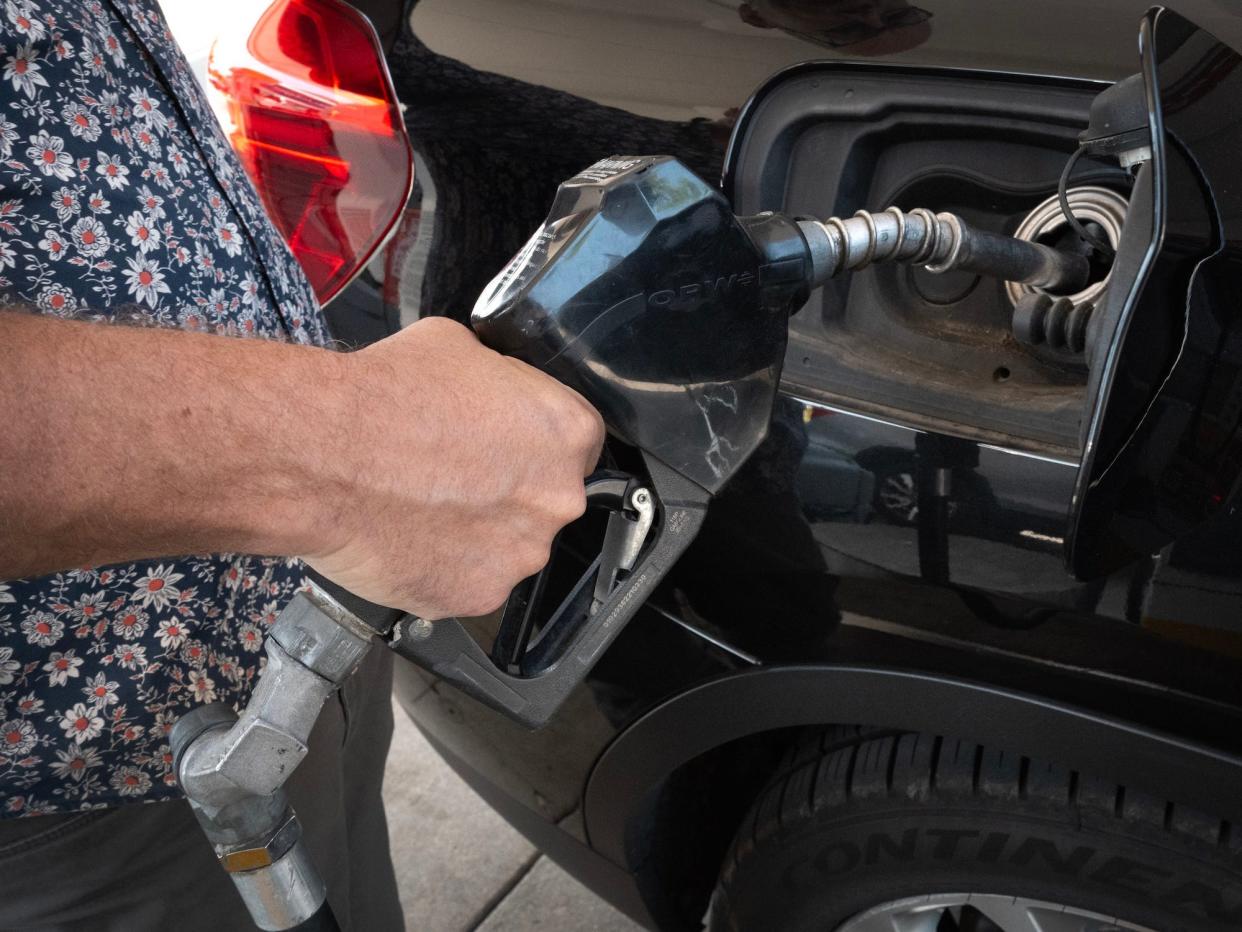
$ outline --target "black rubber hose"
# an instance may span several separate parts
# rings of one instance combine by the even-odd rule
[[[290,932],[342,932],[326,898],[319,909],[310,917],[292,928]]]
[[[1080,147],[1068,158],[1058,182],[1058,200],[1065,220],[1080,237],[1100,252],[1104,257],[1109,258],[1115,255],[1115,251],[1110,243],[1090,230],[1073,214],[1068,201],[1068,185],[1071,173],[1078,160],[1086,151],[1086,147]]]

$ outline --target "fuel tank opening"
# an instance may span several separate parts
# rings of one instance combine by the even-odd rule
[[[1053,195],[1035,207],[1014,232],[1014,238],[1084,255],[1090,266],[1087,285],[1073,293],[1065,294],[1010,280],[1004,285],[1010,301],[1016,309],[1025,296],[1041,292],[1068,299],[1074,305],[1097,303],[1107,284],[1112,257],[1102,255],[1070,227],[1066,220],[1057,195]],[[1092,185],[1081,185],[1067,189],[1067,200],[1071,211],[1081,223],[1101,235],[1115,251],[1120,239],[1128,208],[1128,199],[1110,188]]]

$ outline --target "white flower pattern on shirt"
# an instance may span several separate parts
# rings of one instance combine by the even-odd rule
[[[0,16],[0,299],[49,314],[102,320],[121,315],[155,325],[323,345],[327,341],[321,313],[305,276],[272,226],[152,0],[5,0]],[[167,733],[181,714],[198,704],[218,700],[238,706],[247,698],[262,664],[262,639],[279,609],[303,582],[295,560],[215,554],[73,570],[41,578],[0,583],[0,817],[176,797]]]

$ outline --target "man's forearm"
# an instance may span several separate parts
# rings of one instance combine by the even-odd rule
[[[0,580],[71,567],[182,553],[233,550],[280,554],[302,551],[316,519],[310,504],[332,494],[330,461],[303,448],[317,435],[315,420],[330,420],[334,434],[348,420],[335,416],[342,402],[339,356],[321,349],[152,329],[67,322],[2,311],[0,325]]]
[[[483,347],[465,327],[442,318],[425,319],[360,352],[340,354],[321,349],[169,331],[78,323],[0,312],[0,579],[132,559],[220,551],[303,556],[325,574],[365,598],[433,618],[451,614],[481,614],[499,605],[512,585],[544,565],[554,533],[584,510],[583,476],[596,462],[604,432],[598,415],[583,399],[541,372]]]

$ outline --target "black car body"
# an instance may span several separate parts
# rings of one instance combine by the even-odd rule
[[[822,289],[793,317],[780,397],[766,443],[713,505],[701,537],[549,725],[532,733],[407,663],[398,672],[400,703],[456,770],[545,853],[636,920],[657,929],[698,928],[729,848],[768,782],[796,763],[806,729],[863,725],[875,733],[940,735],[1028,761],[1038,760],[1126,788],[1116,812],[1140,799],[1161,799],[1158,822],[1209,812],[1218,848],[1231,850],[1230,823],[1242,814],[1242,524],[1224,487],[1219,507],[1174,525],[1166,544],[1098,559],[1069,552],[1082,517],[1085,425],[1100,390],[1098,368],[1014,341],[1003,286],[976,277],[877,267]],[[1007,233],[1050,194],[1100,91],[1141,69],[1138,38],[1147,0],[1009,2],[930,0],[916,13],[905,3],[534,0],[420,0],[400,30],[397,9],[373,4],[372,18],[390,33],[389,63],[417,156],[416,194],[399,233],[378,262],[330,308],[340,330],[362,340],[428,313],[465,317],[481,290],[541,222],[558,182],[613,153],[671,154],[721,186],[737,211],[846,216],[859,209],[924,203]],[[1186,0],[1177,11],[1233,48],[1242,48],[1242,11],[1233,0]],[[1235,888],[1183,898],[1188,928],[1241,928]],[[1106,160],[1082,159],[1071,180],[1128,193],[1132,179]],[[585,526],[564,536],[553,571],[575,574],[591,539]],[[938,529],[927,506],[938,469],[953,477]],[[1189,62],[1192,82],[1226,82],[1231,62]],[[1242,101],[1217,109],[1221,145],[1237,137]],[[486,644],[496,620],[475,619],[470,628]],[[1139,887],[1173,898],[1150,873]],[[990,770],[979,749],[975,788]]]

